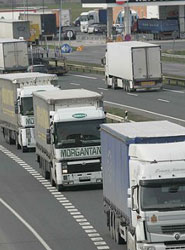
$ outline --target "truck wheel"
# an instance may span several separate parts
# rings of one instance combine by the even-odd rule
[[[63,190],[63,185],[59,184],[56,184],[57,191],[60,192]]]
[[[112,239],[115,239],[115,219],[114,212],[110,212],[110,234]]]
[[[112,88],[115,89],[117,88],[117,80],[114,76],[112,79]]]
[[[55,183],[53,179],[51,168],[51,165],[50,167],[50,184],[53,186],[55,186]]]
[[[23,153],[28,152],[28,148],[26,146],[22,146],[21,149]]]
[[[46,167],[45,164],[42,165],[42,168],[41,171],[42,171],[42,175],[45,179],[50,179],[50,175],[49,175],[49,172],[46,170]],[[43,162],[44,163],[44,162]]]
[[[16,145],[16,149],[19,149],[17,150],[21,149],[21,147],[18,141],[18,135],[16,135],[15,143]]]
[[[111,87],[109,84],[109,78],[107,77],[106,76],[105,81],[106,85],[109,90]]]
[[[124,244],[125,242],[122,238],[119,231],[119,221],[116,217],[115,222],[115,242],[118,244]]]

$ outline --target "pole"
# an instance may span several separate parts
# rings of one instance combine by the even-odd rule
[[[60,49],[61,37],[61,30],[62,24],[61,20],[62,16],[62,0],[60,0],[59,13],[59,37],[58,46]]]

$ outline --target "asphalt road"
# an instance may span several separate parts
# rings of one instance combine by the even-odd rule
[[[81,42],[81,46],[82,45],[85,44],[84,49],[81,51],[73,51],[73,52],[69,54],[65,54],[65,57],[69,60],[77,62],[90,63],[101,65],[101,59],[104,57],[105,53],[106,46],[104,43],[96,45],[96,40],[89,41],[86,45],[86,41],[85,40]],[[185,77],[185,69],[184,71],[185,66],[183,64],[162,62],[162,68],[163,74],[177,75]],[[175,49],[173,50],[184,50],[184,46],[185,42],[184,40],[176,40],[174,44],[174,41],[151,41],[152,43],[159,44],[161,45],[162,51]],[[75,41],[71,41],[71,45],[77,45]],[[98,41],[98,37],[97,35],[97,39]]]
[[[0,174],[0,249],[5,250],[69,250],[79,250],[86,249],[90,250],[103,249],[119,250],[127,248],[124,246],[119,246],[114,243],[109,234],[106,224],[105,216],[103,212],[103,197],[102,190],[90,190],[86,189],[70,191],[59,193],[46,180],[41,177],[38,165],[35,160],[35,153],[21,153],[21,151],[16,150],[14,145],[7,145],[0,135],[0,157],[1,161]],[[183,125],[185,125],[185,114],[184,110],[185,102],[185,88],[166,86],[164,91],[127,93],[120,89],[116,90],[106,89],[104,77],[100,75],[91,75],[76,73],[71,73],[59,78],[59,83],[63,89],[76,88],[84,88],[104,93],[104,104],[116,106],[144,115],[157,119],[167,119]]]
[[[0,135],[0,157],[1,161],[0,176],[0,249],[5,250],[77,250],[87,249],[89,250],[106,249],[117,250],[125,249],[125,247],[116,245],[112,240],[107,229],[105,217],[103,211],[103,198],[101,189],[94,190],[90,189],[84,189],[64,192],[60,193],[54,188],[40,175],[38,165],[35,160],[35,153],[21,153],[21,151],[16,150],[14,145],[7,145]]]
[[[138,91],[134,93],[127,93],[121,89],[117,89],[115,90],[106,88],[104,77],[103,75],[93,75],[77,73],[73,73],[64,76],[60,78],[59,83],[62,89],[71,88],[84,88],[95,91],[103,93],[104,97],[104,101],[105,105],[109,105],[117,107],[122,108],[153,119],[166,119],[180,124],[185,125],[185,114],[184,110],[185,104],[185,89],[181,87],[171,86],[166,85],[162,91],[150,91],[146,92],[142,91]]]

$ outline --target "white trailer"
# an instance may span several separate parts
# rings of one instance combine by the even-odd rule
[[[0,38],[19,39],[20,37],[24,39],[24,40],[28,40],[30,37],[30,25],[29,21],[22,20],[4,19],[0,19]]]
[[[13,74],[4,74],[0,75],[0,126],[2,130],[4,137],[7,143],[12,144],[16,144],[18,150],[20,147],[24,153],[29,149],[35,149],[34,123],[33,104],[32,96],[34,91],[52,90],[56,88],[51,84],[57,80],[57,76],[48,74],[38,73],[17,73]]]
[[[102,95],[94,92],[83,89],[69,89],[71,90],[66,90],[39,92],[34,92],[33,97],[34,108],[35,126],[36,150],[37,158],[44,177],[50,179],[52,185],[56,184],[56,186],[59,191],[66,187],[88,185],[102,185],[101,157],[100,136],[100,126],[105,120],[105,114],[103,108]]]
[[[185,133],[185,127],[166,121],[153,121],[151,122],[140,122],[120,124],[106,124],[101,126],[102,170],[103,168],[103,185],[104,211],[107,216],[107,225],[110,231],[111,236],[118,244],[127,243],[127,249],[132,250],[161,250],[184,249],[185,236],[184,232],[185,228]]]
[[[131,41],[129,42],[121,42],[107,43],[107,49],[105,57],[105,75],[106,83],[108,88],[112,87],[114,89],[118,87],[130,92],[140,89],[162,89],[162,77],[161,54],[161,50],[160,45],[156,45],[148,43],[135,41]]]
[[[27,42],[23,40],[19,39],[0,39],[0,72],[2,73],[6,72],[21,71],[26,71],[27,67],[29,66],[28,51]]]

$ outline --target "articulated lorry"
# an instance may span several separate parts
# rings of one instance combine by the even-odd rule
[[[107,24],[107,10],[105,9],[99,9],[95,10],[91,10],[87,12],[82,12],[80,16],[80,31],[86,33],[88,32],[88,28],[90,24],[96,23]]]
[[[161,50],[160,45],[156,45],[148,43],[136,41],[131,41],[129,42],[123,42],[107,43],[107,50],[105,56],[105,77],[106,83],[108,88],[123,88],[124,90],[129,92],[141,89],[162,89],[162,77]]]
[[[102,95],[94,92],[83,89],[72,89],[68,90],[39,92],[34,92],[33,97],[35,124],[36,152],[37,158],[43,175],[46,179],[50,178],[51,184],[56,186],[59,191],[68,186],[87,185],[102,185],[101,157],[100,136],[100,126],[105,120],[105,114],[103,107]]]
[[[56,88],[52,85],[57,79],[56,75],[37,73],[16,73],[14,74],[4,74],[0,75],[0,126],[2,130],[4,137],[7,143],[12,144],[16,144],[17,149],[21,148],[24,153],[30,149],[35,148],[34,125],[33,106],[33,102],[32,95],[34,91],[38,91],[51,90]]]
[[[185,249],[185,143],[185,128],[179,125],[166,121],[152,121],[150,122],[142,122],[119,124],[109,124],[101,126],[101,140],[102,158],[104,210],[107,216],[107,225],[110,231],[112,237],[118,244],[127,243],[127,249],[132,250],[160,250]]]

